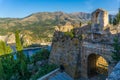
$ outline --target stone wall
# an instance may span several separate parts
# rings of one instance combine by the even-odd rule
[[[108,74],[110,73],[113,67],[110,63],[112,63],[111,56],[111,51],[113,48],[112,49],[111,45],[99,43],[96,43],[88,42],[84,40],[80,40],[80,39],[76,37],[72,38],[69,37],[64,35],[64,33],[60,32],[56,32],[54,36],[56,36],[53,40],[51,53],[49,62],[52,63],[59,65],[63,65],[65,67],[65,71],[71,76],[74,78],[83,77],[88,78],[88,57],[90,54],[94,54],[102,56],[108,63],[109,67],[108,65]]]
[[[83,77],[88,78],[88,67],[89,67],[88,63],[88,59],[89,55],[93,54],[98,55],[102,57],[107,61],[108,65],[108,75],[111,72],[113,67],[111,55],[113,49],[111,45],[114,37],[116,35],[111,34],[109,30],[108,31],[102,30],[101,32],[97,33],[92,32],[91,27],[93,26],[91,25],[87,25],[85,26],[81,26],[83,27],[73,29],[71,33],[68,29],[68,32],[74,36],[72,37],[68,36],[70,35],[65,35],[65,32],[67,31],[56,30],[55,34],[54,34],[51,52],[49,61],[52,63],[59,65],[63,65],[65,67],[65,71],[71,76],[74,78]],[[102,28],[108,24],[108,13],[106,11],[99,9],[92,13],[93,17],[92,21],[94,25],[97,21],[96,22],[97,18],[94,18],[99,11],[100,15],[99,17],[102,19],[99,19],[101,25],[96,27],[100,27]],[[90,64],[93,65],[93,63]]]
[[[87,73],[88,69],[88,65],[89,67],[88,62],[88,56],[92,54],[100,55],[101,56],[107,61],[109,66],[108,67],[108,75],[110,73],[113,67],[113,65],[112,67],[110,63],[112,63],[111,60],[112,62],[111,58],[112,59],[111,57],[111,53],[112,47],[108,45],[96,43],[83,42],[82,47],[82,49],[81,54],[82,52],[81,57],[81,63],[82,61],[81,66],[81,73],[82,71],[81,76],[87,78],[88,78],[88,71]]]
[[[92,25],[92,29],[96,30],[96,28],[100,30],[104,30],[102,29],[107,26],[109,22],[108,19],[108,12],[102,9],[99,9],[95,10],[92,14],[92,19],[91,17]]]
[[[61,37],[63,38],[57,38],[60,40],[55,41],[52,45],[52,47],[50,59],[50,63],[53,63],[59,65],[63,65],[65,68],[65,70],[70,76],[75,77],[77,76],[75,75],[77,70],[77,63],[78,59],[77,61],[78,57],[78,56],[80,53],[79,45],[80,47],[79,39],[75,38],[71,39],[72,38]]]

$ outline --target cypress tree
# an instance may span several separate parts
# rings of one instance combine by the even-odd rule
[[[20,38],[19,33],[19,31],[16,31],[15,34],[16,43],[16,47],[17,51],[19,51],[23,50],[23,49]]]
[[[22,46],[19,34],[19,31],[16,31],[15,36],[16,40],[16,44],[17,54],[17,59],[19,64],[18,68],[19,66],[18,73],[19,71],[19,76],[20,74],[22,79],[26,74],[27,70],[27,60],[25,54],[23,52],[23,46]]]

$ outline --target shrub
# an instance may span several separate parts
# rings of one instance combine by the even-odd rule
[[[74,34],[72,30],[69,32],[65,32],[65,34],[64,32],[65,36],[69,36],[71,38],[75,37],[74,36]]]
[[[49,58],[50,52],[50,51],[46,49],[43,49],[39,51],[32,55],[32,62],[34,62],[34,65],[37,61],[44,60],[45,60]]]

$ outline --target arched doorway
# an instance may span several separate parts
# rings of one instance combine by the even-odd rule
[[[107,76],[108,74],[108,64],[106,60],[101,56],[96,54],[92,54],[88,56],[88,77],[92,77],[96,76],[100,74],[100,75],[104,75]]]

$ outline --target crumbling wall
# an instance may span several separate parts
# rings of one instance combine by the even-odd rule
[[[105,11],[101,9],[97,9],[96,11],[92,13],[92,21],[93,26],[85,26],[79,28],[73,29],[73,37],[67,36],[66,37],[65,32],[68,31],[69,33],[72,28],[71,27],[69,31],[69,27],[67,25],[67,30],[63,31],[63,29],[60,29],[56,30],[52,43],[52,47],[49,61],[52,63],[59,65],[63,65],[65,67],[65,71],[71,76],[74,78],[81,77],[89,78],[88,77],[88,63],[87,65],[88,60],[88,56],[91,54],[98,54],[103,57],[105,58],[108,63],[111,63],[111,53],[113,49],[112,49],[111,45],[108,44],[108,42],[110,42],[112,34],[110,34],[108,35],[109,32],[102,34],[104,33],[97,33],[100,35],[95,35],[96,38],[94,42],[92,38],[91,39],[91,34],[94,34],[91,29],[91,27],[94,29],[94,24],[100,23],[98,27],[102,30],[104,26],[107,26],[108,22],[108,13]],[[111,64],[107,64],[109,65],[108,69],[108,73],[111,72],[111,71],[113,67]],[[97,17],[99,18],[96,18]],[[99,41],[96,41],[97,40]]]
[[[52,47],[50,58],[49,62],[50,60],[50,64],[51,63],[57,64],[58,66],[63,65],[65,69],[65,70],[68,74],[74,78],[78,76],[76,76],[77,67],[78,55],[80,54],[80,50],[79,48],[80,44],[79,39],[75,38],[71,38],[66,36],[66,37],[62,35],[61,34],[63,33],[58,34],[60,33],[56,34],[56,35],[60,34],[59,35],[58,37],[54,37]]]

